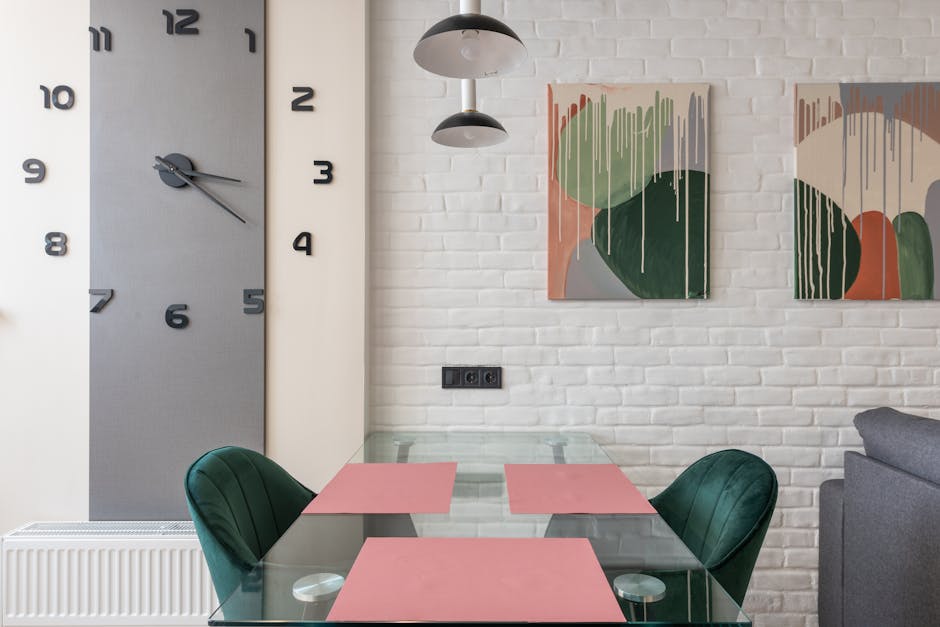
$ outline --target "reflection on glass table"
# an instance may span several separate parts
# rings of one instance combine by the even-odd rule
[[[325,621],[336,596],[328,588],[337,581],[330,576],[346,577],[367,537],[588,537],[613,592],[616,577],[634,572],[661,580],[666,589],[661,599],[629,601],[629,593],[618,598],[626,619],[633,623],[699,625],[751,625],[748,618],[658,515],[520,515],[510,514],[503,467],[507,463],[611,463],[604,451],[587,435],[574,433],[380,433],[370,436],[350,462],[422,462],[457,461],[458,470],[450,511],[445,514],[380,514],[302,515],[210,618],[210,625],[305,624]],[[309,577],[329,582],[324,589],[307,587],[307,594],[295,592],[295,583]]]

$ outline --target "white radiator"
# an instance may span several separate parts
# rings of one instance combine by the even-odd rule
[[[206,625],[209,615],[218,605],[203,554],[191,522],[77,522],[73,523],[32,523],[5,535],[0,547],[0,587],[2,594],[2,615],[0,621],[4,627],[21,626],[97,625],[108,626]]]

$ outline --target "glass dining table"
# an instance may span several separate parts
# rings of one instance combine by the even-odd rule
[[[525,538],[552,537],[588,539],[613,591],[621,590],[618,600],[626,622],[633,624],[716,625],[752,625],[748,617],[659,515],[510,514],[503,464],[611,464],[604,450],[587,434],[571,432],[435,432],[380,432],[371,434],[349,461],[375,463],[458,462],[450,512],[438,514],[329,514],[301,515],[209,619],[209,625],[306,625],[326,622],[338,587],[348,574],[367,537]],[[638,575],[639,590],[621,586],[626,575]],[[451,584],[460,588],[459,576]],[[642,587],[653,581],[653,590]]]

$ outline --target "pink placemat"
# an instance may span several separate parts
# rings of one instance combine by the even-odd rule
[[[656,510],[615,464],[505,464],[505,472],[510,510],[514,514],[655,514]]]
[[[440,463],[369,463],[345,465],[303,511],[304,514],[377,513],[381,514],[432,513],[449,513],[457,466],[456,462]]]
[[[583,538],[373,538],[366,540],[328,616],[327,621],[458,621],[539,622],[624,622],[624,617],[588,540]]]

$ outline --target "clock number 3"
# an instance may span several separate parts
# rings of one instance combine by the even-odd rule
[[[174,329],[185,329],[189,324],[190,320],[188,316],[179,312],[188,310],[188,305],[184,304],[174,304],[167,307],[165,314],[165,320],[167,325]]]
[[[320,168],[320,177],[313,179],[313,184],[330,184],[333,180],[333,165],[331,161],[325,160],[315,160],[314,165]]]
[[[264,289],[243,289],[243,304],[246,305],[242,311],[246,314],[259,314],[263,313],[265,308],[264,293]]]
[[[183,18],[179,21],[175,22],[173,13],[165,9],[161,12],[166,18],[166,34],[171,35],[175,34],[182,35],[194,35],[199,34],[199,28],[190,26],[200,18],[198,11],[191,9],[177,9],[175,12],[176,16]]]

